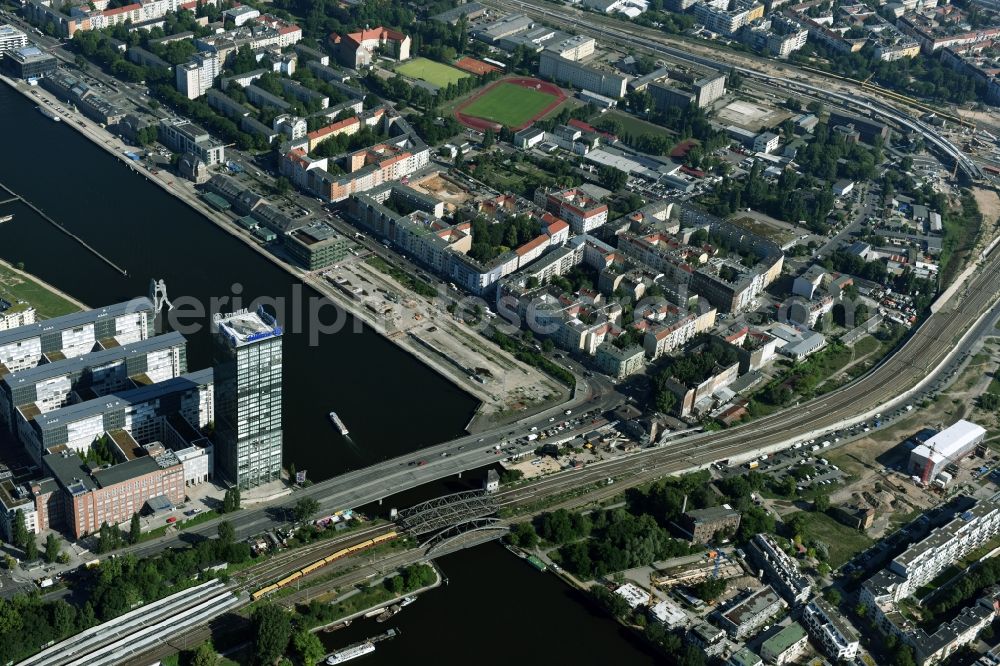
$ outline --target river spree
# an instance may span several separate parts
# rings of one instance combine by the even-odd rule
[[[15,220],[0,226],[0,258],[17,264],[93,307],[147,294],[149,279],[165,279],[172,299],[191,295],[207,303],[211,297],[230,296],[238,282],[247,301],[259,295],[291,297],[298,281],[65,126],[45,119],[21,96],[0,83],[0,125],[3,129],[0,182],[23,195],[129,273],[124,277],[21,204],[0,205],[0,213],[15,213]],[[580,595],[552,575],[538,572],[494,543],[442,558],[439,562],[450,584],[428,592],[385,625],[359,620],[346,629],[321,636],[331,651],[380,633],[391,625],[402,630],[402,637],[379,644],[377,651],[356,662],[361,665],[394,664],[653,664],[658,662],[642,642],[580,601]],[[357,334],[348,330],[321,338],[319,346],[310,346],[306,332],[284,335],[284,398],[285,457],[316,481],[457,436],[472,416],[475,400],[368,328]],[[473,470],[459,479],[444,480],[389,499],[381,511],[477,485],[486,470]],[[211,335],[205,330],[187,337],[190,369],[210,365]],[[342,439],[327,421],[326,414],[335,408],[352,432],[350,440]],[[374,515],[380,507],[364,507]]]
[[[3,129],[0,182],[29,200],[129,273],[126,278],[23,205],[0,205],[0,211],[16,213],[14,221],[0,225],[0,257],[12,263],[23,262],[24,268],[93,307],[147,294],[150,278],[165,279],[172,300],[193,296],[207,308],[210,299],[240,294],[246,304],[261,295],[292,300],[299,289],[302,302],[318,294],[187,206],[131,170],[65,124],[49,121],[18,93],[0,83],[0,125]],[[284,340],[284,399],[285,459],[317,481],[461,435],[477,404],[474,399],[372,330],[349,325],[336,334],[321,335],[317,346],[309,346],[308,325],[296,334],[287,324]],[[198,369],[211,364],[211,334],[205,325],[200,332],[188,336],[189,369]],[[351,431],[350,439],[341,438],[326,417],[335,409]],[[332,307],[325,308],[325,321],[337,319]]]
[[[380,634],[390,627],[399,628],[401,636],[378,644],[375,652],[356,661],[359,666],[412,664],[502,666],[543,664],[589,666],[664,664],[670,661],[657,657],[646,643],[585,602],[581,593],[563,583],[553,574],[539,572],[495,542],[436,560],[450,584],[429,591],[384,624],[376,623],[374,619],[358,619],[349,627],[320,636],[330,652]]]

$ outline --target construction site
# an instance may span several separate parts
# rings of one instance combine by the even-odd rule
[[[476,418],[495,423],[499,419],[521,417],[530,410],[563,402],[569,389],[538,370],[520,361],[483,338],[464,321],[440,308],[435,300],[416,295],[387,274],[358,257],[352,256],[328,270],[305,277],[306,281],[332,298],[342,307],[482,401]]]

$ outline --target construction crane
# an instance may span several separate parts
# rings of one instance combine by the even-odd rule
[[[712,575],[711,577],[714,579],[718,578],[719,569],[723,559],[727,559],[725,553],[720,549],[711,549],[708,554],[709,559],[714,561],[714,565]]]

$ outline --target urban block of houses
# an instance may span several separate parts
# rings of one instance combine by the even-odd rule
[[[401,32],[380,26],[351,33],[330,35],[330,42],[335,52],[335,56],[340,64],[355,69],[370,66],[377,53],[385,54],[399,61],[410,59],[411,37]]]

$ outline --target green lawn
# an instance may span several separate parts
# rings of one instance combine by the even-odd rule
[[[439,87],[445,87],[471,75],[453,67],[424,58],[416,58],[405,62],[396,67],[395,71],[404,76],[422,80]]]
[[[829,563],[832,567],[837,568],[846,562],[857,553],[863,550],[873,543],[872,539],[860,532],[838,522],[833,518],[823,513],[805,512],[796,515],[802,515],[802,535],[804,544],[815,540],[822,541],[829,547]]]
[[[79,311],[81,309],[61,296],[51,291],[44,285],[20,274],[0,262],[0,297],[14,303],[20,300],[26,301],[35,308],[39,318],[46,319]]]
[[[554,97],[546,93],[508,83],[500,83],[476,99],[460,111],[464,114],[510,126],[519,126],[528,122],[554,101]]]
[[[603,128],[619,123],[623,133],[638,137],[644,135],[655,135],[669,137],[674,137],[676,133],[664,127],[639,119],[629,114],[616,111],[611,111],[597,117],[592,124]]]

